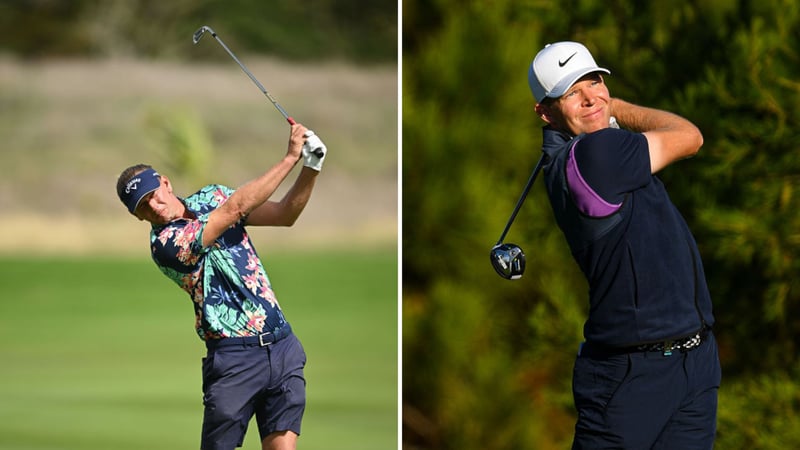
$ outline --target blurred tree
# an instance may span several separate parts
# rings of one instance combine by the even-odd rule
[[[696,212],[700,237],[707,255],[707,269],[719,302],[718,315],[729,339],[725,347],[729,371],[757,372],[787,367],[795,362],[800,348],[800,195],[800,160],[797,155],[797,143],[800,139],[800,46],[800,5],[789,1],[777,1],[771,5],[755,3],[734,18],[744,19],[738,28],[728,27],[731,32],[718,44],[727,56],[727,65],[707,66],[703,82],[692,85],[681,100],[697,112],[706,135],[706,157],[689,173],[698,186],[683,195]]]
[[[29,57],[40,57],[48,54],[57,56],[72,55],[82,53],[88,44],[87,37],[77,28],[64,25],[78,23],[82,13],[81,2],[42,0],[7,0],[0,3],[0,27],[4,32],[4,36],[0,43],[0,53],[12,53]]]
[[[255,0],[239,0],[223,2],[211,0],[73,0],[9,0],[0,3],[0,20],[7,38],[0,44],[0,50],[22,57],[35,58],[50,56],[117,55],[136,57],[185,58],[190,51],[192,33],[202,25],[209,25],[224,36],[239,51],[260,52],[294,60],[345,60],[363,63],[394,63],[397,59],[397,2],[386,0],[367,2],[355,0],[319,0],[315,2],[266,2]],[[209,58],[222,58],[219,52],[200,52]],[[198,52],[194,51],[191,58],[196,58]]]
[[[90,36],[90,46],[87,50],[93,55],[134,57],[138,56],[155,57],[174,57],[186,53],[186,49],[191,45],[191,35],[201,24],[193,27],[189,19],[199,14],[202,3],[189,0],[173,0],[168,2],[157,0],[108,0],[95,2],[85,1],[84,17],[82,21],[73,25],[82,29]]]

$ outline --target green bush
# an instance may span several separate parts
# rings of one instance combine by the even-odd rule
[[[796,366],[791,370],[760,374],[750,378],[736,378],[728,382],[724,378],[719,397],[718,427],[717,449],[744,449],[783,450],[793,448],[800,448],[800,388],[796,381],[800,372]]]
[[[159,167],[163,167],[166,172],[198,184],[200,179],[209,173],[213,162],[214,151],[210,135],[197,113],[188,108],[172,107],[151,107],[145,115],[144,122],[145,130],[152,140],[158,160],[155,164]]]

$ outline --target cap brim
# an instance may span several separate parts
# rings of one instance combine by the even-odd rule
[[[137,191],[137,196],[132,198],[131,200],[135,200],[135,202],[131,201],[128,205],[129,212],[133,214],[142,202],[143,199],[149,194],[157,190],[161,186],[159,185],[149,190],[138,193]]]
[[[589,68],[584,68],[571,73],[567,76],[563,77],[561,80],[545,97],[554,98],[559,98],[576,82],[582,77],[588,74],[596,72],[602,72],[608,74],[611,72],[607,69],[598,67],[593,67]]]

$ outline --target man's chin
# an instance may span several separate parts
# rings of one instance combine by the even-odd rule
[[[172,221],[170,221],[163,217],[154,217],[148,220],[151,224],[156,225],[165,225]]]
[[[602,121],[598,121],[597,123],[593,123],[589,128],[588,126],[585,132],[587,134],[596,132],[605,129],[610,128],[610,125],[607,119]]]

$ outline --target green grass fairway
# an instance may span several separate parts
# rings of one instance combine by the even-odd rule
[[[188,296],[161,274],[147,256],[140,258],[0,258],[0,449],[6,450],[155,450],[198,449],[202,414],[200,360],[206,348],[193,331],[194,317]],[[381,450],[397,448],[397,262],[394,250],[358,253],[312,252],[269,254],[260,251],[284,312],[303,343],[308,357],[306,372],[308,402],[299,449]],[[260,449],[257,430],[251,425],[243,448]]]

